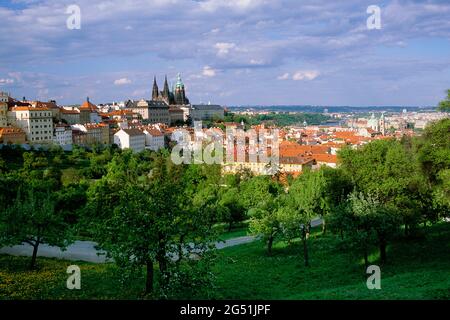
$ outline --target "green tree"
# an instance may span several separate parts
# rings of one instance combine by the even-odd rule
[[[233,187],[224,189],[221,193],[219,204],[222,209],[223,216],[222,214],[221,220],[228,224],[228,231],[231,231],[235,223],[243,221],[245,218],[245,210],[240,200],[240,195],[239,188]]]
[[[0,174],[5,171],[7,170],[6,161],[4,161],[4,160],[1,156],[0,154]]]
[[[379,200],[384,204],[396,209],[399,216],[401,216],[407,233],[419,223],[423,215],[425,204],[424,200],[429,191],[422,173],[417,155],[412,148],[408,145],[395,140],[379,141],[374,141],[357,150],[353,150],[349,148],[345,148],[338,154],[341,162],[341,168],[352,182],[356,190],[365,194],[376,194]]]
[[[280,225],[278,217],[278,210],[280,206],[280,197],[284,192],[281,185],[271,180],[271,178],[266,176],[258,176],[242,183],[241,187],[242,205],[247,209],[247,213],[250,217],[250,232],[253,234],[262,236],[263,241],[267,243],[267,251],[270,256],[272,253],[272,247],[275,240],[280,234]]]
[[[294,235],[299,235],[302,241],[303,245],[304,260],[305,266],[309,266],[309,255],[307,241],[310,235],[311,221],[315,218],[324,214],[326,207],[325,196],[326,182],[323,171],[306,171],[296,179],[290,187],[286,205],[280,212],[283,228],[290,238]]]
[[[381,264],[387,262],[387,255],[386,250],[388,242],[398,230],[399,222],[399,217],[393,209],[385,205],[375,196],[369,195],[366,196],[361,193],[352,193],[349,198],[350,206],[355,223],[349,227],[356,226],[356,230],[348,230],[349,233],[357,231],[357,235],[363,235],[360,240],[363,244],[365,256],[364,256],[366,264],[368,264],[367,255],[367,248],[374,236],[376,237],[379,248]]]
[[[324,189],[322,194],[323,204],[323,208],[319,212],[323,221],[322,224],[322,230],[324,234],[326,230],[327,222],[329,215],[337,210],[341,210],[341,206],[346,200],[348,196],[354,188],[352,182],[344,172],[340,168],[336,169],[325,166],[321,168],[325,182]]]
[[[450,112],[450,89],[448,90],[447,91],[447,95],[446,99],[440,102],[438,106],[438,109],[443,112]]]
[[[369,218],[369,211],[364,210],[364,206],[367,202],[364,197],[360,197],[358,193],[352,193],[349,198],[331,213],[328,220],[330,229],[335,232],[340,233],[342,241],[351,249],[355,250],[363,255],[366,269],[369,265],[369,260],[368,258],[370,247],[376,244],[376,235],[374,231],[371,227],[371,222]]]
[[[449,175],[450,167],[450,119],[444,119],[432,124],[426,128],[423,135],[416,140],[415,148],[417,149],[418,157],[422,171],[426,178],[427,184],[431,189],[430,196],[426,198],[430,202],[426,208],[428,220],[435,221],[442,217],[448,216],[450,209]]]
[[[185,178],[186,166],[182,165],[178,166],[171,163],[169,154],[165,151],[154,154],[150,171],[145,171],[137,160],[139,156],[126,152],[121,155],[115,155],[107,168],[107,174],[89,190],[90,224],[94,235],[98,242],[119,265],[126,270],[135,270],[144,266],[146,270],[146,278],[145,293],[154,295],[154,264],[158,264],[160,295],[168,297],[179,279],[175,277],[182,270],[182,262],[192,267],[194,263],[190,260],[193,253],[203,258],[209,254],[208,250],[212,242],[209,237],[212,224],[210,216],[215,213],[214,206],[195,206],[191,197],[196,191],[191,179]]]
[[[37,255],[40,244],[47,244],[60,247],[64,249],[71,241],[72,227],[67,220],[64,214],[55,210],[55,200],[49,192],[42,193],[35,190],[31,190],[23,195],[20,193],[10,206],[4,208],[0,213],[0,244],[3,246],[18,245],[18,244],[27,243],[33,247],[33,251],[30,266],[31,269],[35,268]]]

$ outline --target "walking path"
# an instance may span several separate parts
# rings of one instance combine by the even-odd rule
[[[45,244],[40,244],[38,252],[38,256],[43,257],[55,258],[74,261],[83,261],[95,263],[103,263],[107,262],[104,252],[96,249],[96,243],[91,241],[76,241],[64,251],[57,247],[50,246]],[[32,247],[28,244],[23,244],[10,247],[5,247],[0,249],[0,253],[18,256],[32,256]],[[253,236],[245,236],[222,241],[216,243],[216,248],[220,250],[225,248],[248,243],[255,241],[257,237]],[[312,227],[322,224],[321,219],[312,220]]]
[[[83,261],[95,263],[103,263],[108,262],[103,251],[95,249],[96,243],[91,241],[75,241],[75,242],[64,251],[63,251],[58,247],[54,247],[44,244],[40,244],[38,252],[38,256],[43,257],[55,258],[74,261]],[[16,245],[11,247],[5,247],[0,249],[0,253],[18,256],[32,256],[33,247],[28,244],[24,244],[20,245]],[[252,242],[257,238],[253,236],[246,236],[227,240],[223,242],[216,242],[216,249],[223,249],[229,247]]]

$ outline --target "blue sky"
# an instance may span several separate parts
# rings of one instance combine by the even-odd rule
[[[372,1],[356,0],[337,1],[323,0],[23,0],[0,1],[0,90],[10,92],[15,97],[46,100],[55,99],[61,104],[80,103],[88,96],[96,103],[151,97],[152,76],[156,76],[161,87],[165,73],[172,82],[181,72],[191,103],[210,102],[227,105],[309,104],[314,105],[436,105],[450,85],[450,0],[414,0]],[[381,30],[368,30],[366,26],[367,15],[366,10],[369,5],[378,5],[381,9]],[[81,8],[81,30],[70,30],[66,27],[67,7],[74,4]]]

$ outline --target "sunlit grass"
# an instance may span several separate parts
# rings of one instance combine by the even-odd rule
[[[275,243],[272,256],[268,256],[263,243],[258,241],[218,251],[218,256],[214,269],[216,276],[216,289],[213,293],[214,299],[450,299],[450,223],[442,223],[428,228],[424,238],[414,239],[401,239],[388,247],[388,263],[381,267],[381,290],[368,290],[366,284],[367,277],[362,257],[341,245],[338,238],[330,234],[324,236],[317,228],[312,234],[309,243],[310,267],[304,267],[302,246],[297,240],[290,245],[284,242]],[[0,255],[0,299],[141,299],[144,283],[143,273],[135,274],[133,278],[123,283],[120,270],[113,264],[96,264],[81,262],[72,262],[54,259],[38,258],[38,270],[28,271],[29,258]],[[67,267],[73,263],[81,267],[81,290],[70,290],[66,289]],[[379,255],[374,247],[369,256],[371,264],[378,264]],[[232,233],[246,232],[245,229],[238,229]]]

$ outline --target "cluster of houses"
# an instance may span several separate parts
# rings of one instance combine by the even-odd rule
[[[117,144],[121,149],[130,148],[137,152],[146,149],[157,150],[167,145],[168,128],[184,125],[190,121],[220,119],[224,118],[224,107],[210,104],[204,105],[172,105],[162,99],[134,101],[130,100],[121,104],[104,105],[98,106],[94,104],[87,98],[85,102],[78,106],[58,106],[56,101],[45,102],[13,99],[8,93],[0,92],[0,144],[13,144],[44,145],[57,144],[69,150],[73,144],[87,146]]]
[[[216,127],[208,129],[196,127],[196,121],[209,120],[219,120],[224,118],[224,108],[217,105],[191,105],[184,92],[184,85],[179,78],[173,94],[168,88],[167,79],[163,91],[159,91],[155,79],[152,100],[127,101],[119,104],[95,105],[88,98],[79,106],[58,106],[55,101],[44,102],[15,99],[0,91],[0,144],[24,144],[43,145],[56,144],[68,149],[73,145],[91,146],[116,144],[120,149],[130,149],[137,153],[146,149],[155,151],[167,147],[173,138],[178,142],[176,137],[177,129],[183,129],[190,137],[190,143],[212,134],[218,137],[226,137],[226,132],[239,130],[245,132],[265,133],[276,129],[277,135],[269,137],[277,141],[278,151],[277,172],[295,175],[301,174],[307,168],[315,169],[321,166],[337,167],[337,151],[348,145],[356,148],[376,139],[387,139],[402,135],[413,135],[414,131],[402,127],[400,131],[388,132],[384,115],[377,119],[373,114],[369,119],[360,119],[345,126],[307,126],[292,126],[284,128],[266,127],[262,124],[245,131],[245,123],[222,123],[226,130]],[[232,153],[231,157],[227,154],[222,163],[223,172],[235,173],[246,168],[256,174],[270,174],[274,167],[256,157],[249,157],[252,146],[251,139],[247,138],[244,142],[235,141],[231,152],[226,138],[222,140],[224,150]],[[245,156],[240,158],[237,154],[237,148],[244,151]]]

